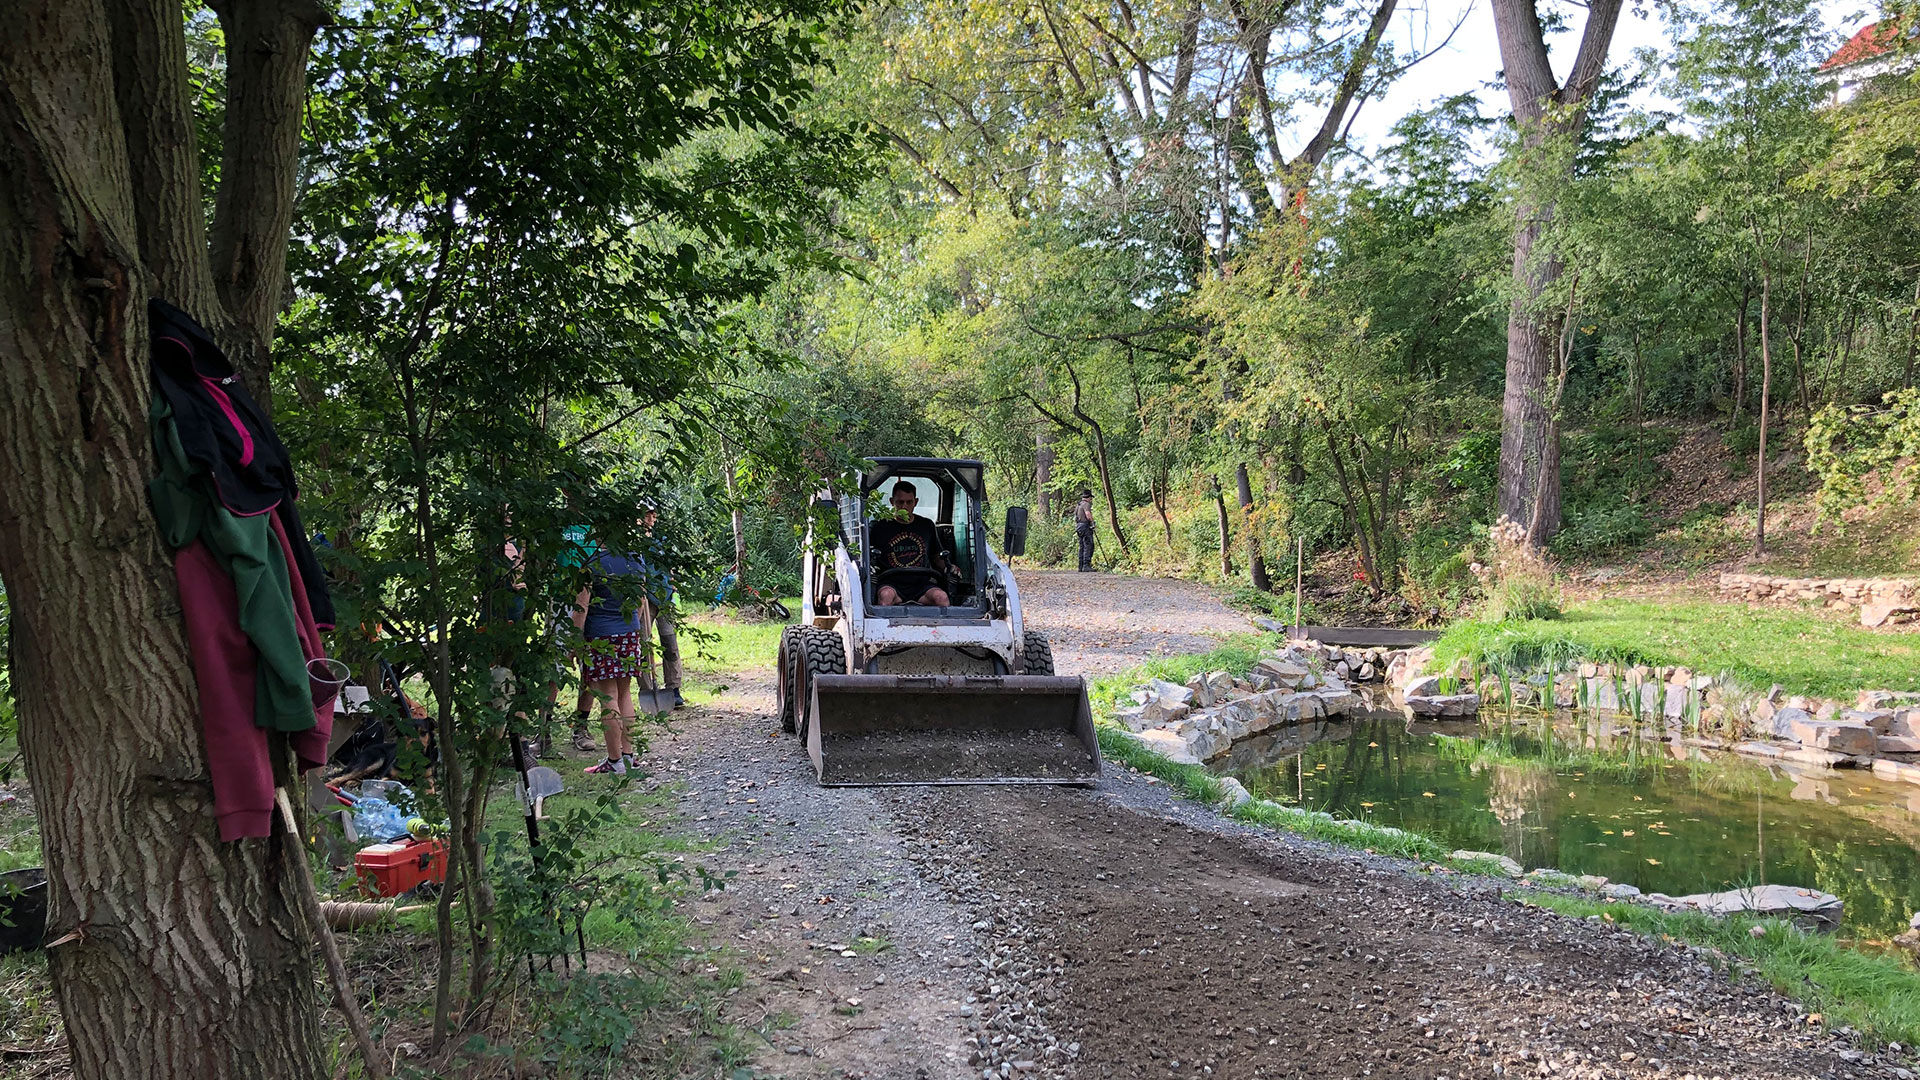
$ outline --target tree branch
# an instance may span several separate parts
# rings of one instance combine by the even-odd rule
[[[930,164],[922,153],[902,135],[886,125],[875,122],[874,127],[881,132],[915,163],[919,166],[951,197],[957,200],[964,200],[964,194],[957,186]]]
[[[210,0],[226,36],[228,89],[220,186],[216,198],[210,250],[214,287],[245,347],[234,358],[254,395],[270,408],[269,349],[286,290],[285,261],[292,219],[308,52],[316,30],[330,20],[330,12],[317,0]]]
[[[1319,165],[1333,145],[1342,122],[1355,95],[1359,91],[1367,69],[1371,64],[1394,12],[1397,0],[1381,0],[1374,14],[1365,39],[1356,51],[1339,85],[1321,126],[1304,151],[1293,160],[1292,169],[1310,172]]]
[[[217,332],[224,323],[213,288],[207,256],[199,163],[192,106],[188,96],[188,63],[181,7],[177,0],[107,0],[105,6],[113,48],[113,82],[124,136],[131,193],[141,261],[150,275],[147,289],[177,305]]]

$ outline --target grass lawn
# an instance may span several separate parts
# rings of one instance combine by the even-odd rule
[[[1451,625],[1435,647],[1441,663],[1468,656],[1481,663],[1518,670],[1587,659],[1610,662],[1684,665],[1707,674],[1731,674],[1739,684],[1759,691],[1779,683],[1787,692],[1848,699],[1860,689],[1920,690],[1920,633],[1866,630],[1850,615],[1812,608],[1762,608],[1702,601],[1602,599],[1575,604],[1560,619],[1497,623],[1468,620]]]
[[[684,670],[683,696],[694,703],[705,704],[724,693],[731,681],[746,672],[773,669],[783,622],[749,620],[730,607],[710,612],[702,610],[687,613],[679,631]],[[799,611],[799,598],[786,598],[782,600],[791,611]]]

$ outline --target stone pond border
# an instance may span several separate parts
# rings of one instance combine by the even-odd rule
[[[1235,743],[1276,728],[1353,713],[1369,702],[1351,685],[1379,681],[1377,693],[1394,692],[1408,717],[1474,717],[1485,699],[1527,705],[1552,704],[1651,723],[1640,733],[1692,745],[1819,766],[1871,768],[1878,776],[1920,784],[1920,762],[1877,756],[1882,751],[1920,756],[1920,693],[1863,692],[1850,709],[1837,702],[1782,696],[1777,686],[1765,695],[1744,694],[1721,679],[1682,668],[1582,663],[1574,670],[1517,681],[1491,676],[1472,687],[1470,665],[1432,675],[1433,649],[1343,649],[1297,638],[1258,659],[1244,679],[1222,670],[1196,675],[1180,685],[1155,678],[1130,693],[1131,704],[1116,709],[1106,719],[1152,754],[1174,766],[1200,766],[1225,758]],[[1786,918],[1806,930],[1836,930],[1844,910],[1838,896],[1788,885],[1681,897],[1652,894],[1593,875],[1572,875],[1546,868],[1529,871],[1502,854],[1461,850],[1431,867],[1501,877],[1530,885],[1595,894],[1609,902],[1632,902],[1667,910]],[[1235,778],[1217,777],[1222,794],[1213,807],[1223,814],[1312,834],[1317,824],[1345,832],[1355,846],[1414,838],[1404,830],[1254,798]],[[1703,726],[1730,723],[1759,737],[1735,742],[1699,736]],[[1689,721],[1697,734],[1684,734]]]

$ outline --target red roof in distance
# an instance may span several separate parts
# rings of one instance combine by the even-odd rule
[[[1821,72],[1827,72],[1874,59],[1892,50],[1899,36],[1899,28],[1894,21],[1871,23],[1859,31],[1819,67]]]

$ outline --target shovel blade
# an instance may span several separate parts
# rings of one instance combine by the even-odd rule
[[[807,747],[822,786],[954,784],[1093,784],[1100,774],[1100,757],[1083,680],[1076,676],[818,675],[813,680]]]

